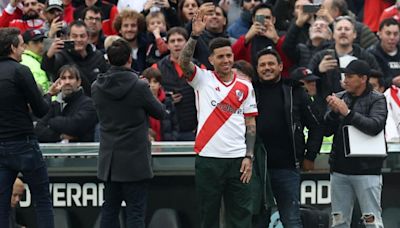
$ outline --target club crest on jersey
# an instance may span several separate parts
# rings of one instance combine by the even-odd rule
[[[242,101],[244,94],[241,90],[237,90],[235,91],[237,99],[239,102]]]

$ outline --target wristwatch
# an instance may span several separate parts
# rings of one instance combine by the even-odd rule
[[[252,161],[254,161],[255,157],[254,159],[254,155],[247,155],[243,158],[247,158],[251,160]]]

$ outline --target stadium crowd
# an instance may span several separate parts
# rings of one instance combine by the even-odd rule
[[[346,160],[340,147],[343,143],[338,125],[353,124],[374,135],[384,129],[387,141],[400,141],[400,23],[400,1],[388,0],[222,0],[207,1],[189,0],[11,0],[1,4],[0,28],[18,28],[24,43],[20,63],[29,68],[41,93],[50,101],[48,112],[36,114],[34,106],[31,114],[34,132],[40,143],[102,142],[102,135],[110,133],[99,122],[103,121],[98,110],[99,101],[94,102],[93,91],[97,79],[115,70],[114,61],[108,54],[116,41],[123,40],[129,45],[131,59],[118,66],[129,63],[132,71],[148,82],[151,93],[147,93],[164,105],[163,114],[148,117],[148,140],[153,141],[195,141],[198,129],[200,108],[198,89],[187,73],[203,75],[210,70],[223,77],[225,64],[229,66],[236,77],[253,86],[259,112],[256,118],[257,139],[266,147],[272,190],[285,227],[301,227],[299,212],[299,169],[312,170],[323,140],[331,143],[334,135],[331,159],[331,177],[335,184],[343,184],[348,176],[381,176],[382,159]],[[366,196],[355,190],[355,197],[367,197],[376,204],[361,205],[365,224],[383,227],[379,211],[382,179],[370,179],[349,180],[357,183],[364,181],[374,184],[375,191]],[[334,204],[333,227],[346,227],[350,219],[347,205]],[[218,38],[226,38],[233,56],[223,56],[225,63],[218,62],[215,57],[218,49],[225,47],[222,41],[210,50],[210,45]],[[194,47],[189,70],[182,60],[192,43]],[[0,130],[0,140],[15,136]],[[232,109],[216,102],[213,106],[222,109]],[[6,116],[0,115],[1,121],[9,121]],[[221,79],[221,86],[230,84]],[[253,161],[253,151],[247,155]],[[348,75],[359,75],[355,79]],[[2,71],[10,69],[5,65]],[[215,90],[224,90],[217,86]]]

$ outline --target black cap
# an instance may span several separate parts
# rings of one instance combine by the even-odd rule
[[[49,11],[52,9],[57,9],[61,11],[63,11],[63,4],[62,0],[48,0],[46,9],[44,10]]]
[[[313,81],[318,80],[319,78],[318,76],[314,75],[310,69],[303,67],[299,67],[297,68],[291,72],[291,79],[293,80],[300,81],[298,80]]]
[[[37,29],[28,29],[23,33],[23,37],[24,43],[28,43],[30,41],[36,41],[41,39],[46,38],[46,37],[43,30]]]
[[[341,69],[342,72],[346,74],[353,74],[370,76],[371,72],[370,66],[369,65],[366,61],[357,59],[352,61],[343,69]]]

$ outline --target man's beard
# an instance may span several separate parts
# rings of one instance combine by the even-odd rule
[[[39,18],[39,14],[38,13],[31,10],[32,11],[29,11],[25,14],[22,16],[23,21],[24,20],[28,20],[37,19]]]

